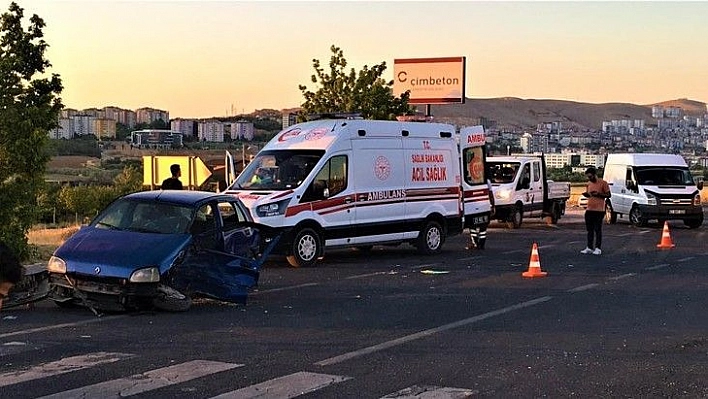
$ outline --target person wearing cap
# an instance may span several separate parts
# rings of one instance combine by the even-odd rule
[[[3,300],[8,296],[10,291],[22,278],[23,270],[19,260],[14,256],[10,250],[4,243],[0,242],[0,309],[2,308]]]
[[[585,172],[588,181],[585,192],[581,195],[588,198],[585,214],[585,220],[587,232],[587,244],[586,248],[579,252],[583,254],[601,255],[602,235],[602,227],[605,213],[606,199],[610,198],[611,194],[609,186],[607,182],[597,176],[597,170],[593,167],[588,167]]]
[[[164,190],[182,190],[183,186],[179,178],[181,175],[181,169],[179,164],[172,164],[170,169],[172,176],[166,179],[162,182],[161,188]]]

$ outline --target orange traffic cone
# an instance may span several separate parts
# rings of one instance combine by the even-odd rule
[[[537,277],[543,277],[547,275],[547,272],[541,271],[540,263],[537,244],[534,241],[532,248],[528,271],[522,273],[523,278],[524,277],[532,278]]]
[[[667,221],[665,221],[662,233],[661,239],[659,244],[657,244],[657,248],[664,249],[670,249],[676,247],[673,243],[670,235],[669,226]]]

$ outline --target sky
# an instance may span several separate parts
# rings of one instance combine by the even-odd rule
[[[350,66],[356,68],[387,62],[386,79],[393,79],[393,59],[466,56],[466,97],[471,98],[518,97],[528,99],[554,99],[596,103],[619,102],[646,104],[682,98],[706,102],[708,98],[708,2],[614,2],[400,1],[352,2],[330,1],[220,1],[16,0],[28,16],[36,14],[45,20],[44,35],[49,47],[46,56],[52,64],[51,72],[60,74],[65,88],[61,96],[66,107],[79,109],[112,105],[129,109],[152,107],[169,111],[171,117],[198,118],[246,113],[265,108],[279,109],[297,107],[303,102],[300,83],[315,88],[310,80],[313,58],[328,64],[332,44],[341,48]],[[5,13],[11,1],[0,0]]]

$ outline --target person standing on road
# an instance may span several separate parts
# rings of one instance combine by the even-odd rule
[[[22,267],[19,261],[12,253],[8,247],[4,243],[0,242],[0,310],[2,307],[3,301],[8,295],[10,291],[22,278]]]
[[[487,235],[487,229],[488,225],[492,218],[495,212],[494,198],[491,181],[487,179],[487,184],[491,208],[488,222],[484,224],[473,227],[470,228],[470,242],[467,249],[472,249],[476,248],[484,251]]]
[[[172,176],[166,179],[162,182],[161,188],[164,190],[182,190],[183,186],[179,178],[181,175],[181,169],[179,164],[172,164],[170,169]]]
[[[585,249],[579,252],[583,254],[588,254],[601,255],[602,235],[602,225],[604,220],[606,201],[611,195],[610,189],[608,183],[597,176],[597,170],[593,167],[589,167],[585,172],[588,181],[585,192],[581,195],[588,198],[585,216],[585,220],[587,232],[587,245]]]

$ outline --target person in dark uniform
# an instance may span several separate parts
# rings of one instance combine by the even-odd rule
[[[179,178],[181,175],[181,169],[179,164],[172,164],[170,169],[172,176],[166,179],[162,182],[161,188],[164,190],[182,190],[183,186]]]
[[[0,308],[1,310],[3,301],[8,295],[10,290],[22,279],[23,269],[18,259],[14,256],[10,250],[4,243],[0,242]]]

